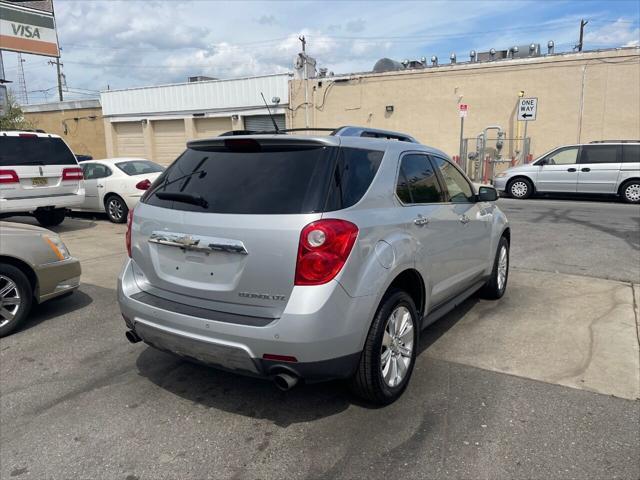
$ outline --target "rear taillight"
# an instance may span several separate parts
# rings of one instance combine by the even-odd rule
[[[62,174],[62,179],[63,181],[74,180],[82,180],[83,178],[83,173],[82,169],[77,167],[72,167],[74,168],[64,168]]]
[[[132,257],[131,250],[132,229],[133,217],[133,210],[129,210],[127,220],[127,228],[125,236],[126,247],[128,256],[130,258]]]
[[[135,185],[136,189],[143,190],[148,190],[151,185],[151,181],[148,179],[146,179],[139,182]]]
[[[324,219],[311,223],[302,229],[300,238],[295,277],[295,285],[318,285],[326,283],[333,279],[340,271],[344,265],[352,249],[358,234],[357,226],[347,221],[334,219]]]
[[[19,183],[19,178],[17,174],[14,170],[0,170],[0,184],[4,184]]]

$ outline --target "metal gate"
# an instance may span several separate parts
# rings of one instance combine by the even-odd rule
[[[244,126],[245,130],[256,131],[272,131],[274,128],[272,118],[268,115],[256,115],[252,116],[248,116],[244,117]],[[285,129],[285,115],[279,114],[272,116],[278,126],[279,129]]]
[[[532,159],[530,153],[531,138],[506,138],[500,135],[496,137],[485,137],[481,134],[474,138],[463,138],[460,160],[461,166],[474,182],[490,183],[495,174],[513,166],[529,163]]]

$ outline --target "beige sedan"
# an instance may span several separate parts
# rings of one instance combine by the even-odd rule
[[[72,292],[79,287],[81,271],[79,260],[71,256],[59,236],[53,232],[36,226],[0,221],[0,338],[10,334],[27,318],[33,302],[39,303]]]

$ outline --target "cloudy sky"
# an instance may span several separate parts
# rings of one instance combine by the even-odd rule
[[[187,76],[199,74],[225,78],[291,71],[293,58],[300,49],[299,35],[305,35],[309,54],[317,58],[319,65],[337,73],[371,70],[376,60],[382,57],[390,57],[398,60],[436,55],[443,61],[452,53],[456,51],[460,60],[467,60],[469,50],[503,49],[513,45],[555,41],[558,51],[570,51],[577,41],[580,18],[588,19],[584,49],[638,45],[640,41],[640,1],[563,1],[543,0],[521,1],[339,1],[306,2],[298,1],[243,1],[77,0],[54,0],[64,71],[69,89],[67,98],[91,98],[100,90],[186,81]],[[55,67],[48,65],[45,57],[24,54],[24,68],[30,104],[56,100]],[[5,73],[9,80],[16,80],[17,60],[15,53],[4,53]]]

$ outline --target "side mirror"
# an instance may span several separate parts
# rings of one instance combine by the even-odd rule
[[[482,202],[493,202],[499,199],[497,190],[493,187],[489,186],[479,186],[478,200]]]

